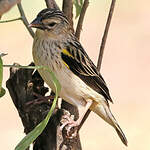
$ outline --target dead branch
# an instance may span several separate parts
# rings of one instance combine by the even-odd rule
[[[46,96],[46,100],[44,96],[48,92],[48,88],[44,86],[44,82],[43,80],[37,71],[35,73],[33,69],[26,69],[13,67],[11,68],[10,69],[10,76],[6,83],[6,85],[9,91],[10,95],[22,121],[24,127],[24,131],[26,134],[33,130],[46,116],[50,109],[53,101],[54,96],[52,94],[49,98],[51,98],[49,102],[47,98]],[[80,142],[79,135],[75,138],[70,139],[66,138],[66,133],[64,132],[60,129],[61,125],[60,123],[62,119],[63,115],[70,117],[70,113],[66,110],[62,109],[59,109],[56,105],[55,111],[54,111],[52,116],[50,119],[48,124],[40,136],[34,141],[33,145],[33,149],[36,150],[64,150],[68,149],[73,150],[81,150],[81,146]],[[29,65],[34,65],[33,63]],[[17,65],[19,64],[14,64]],[[66,104],[65,107],[67,106]]]

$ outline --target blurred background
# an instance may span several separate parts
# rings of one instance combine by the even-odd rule
[[[125,133],[128,140],[128,147],[125,147],[121,142],[113,128],[106,124],[103,120],[93,113],[92,112],[80,131],[80,133],[83,150],[126,150],[124,149],[133,150],[150,150],[150,116],[149,118],[150,110],[149,108],[150,104],[150,30],[150,8],[149,10],[150,2],[149,0],[140,1],[134,0],[121,1],[117,0],[116,6],[104,54],[101,72],[107,83],[111,93],[114,103],[115,104],[110,104],[111,110]],[[5,64],[12,64],[13,62],[17,62],[23,65],[28,65],[32,60],[32,44],[33,40],[21,21],[18,21],[9,23],[0,24],[0,51],[9,54],[3,58]],[[96,65],[97,62],[100,44],[111,0],[95,1],[90,0],[90,3],[86,15],[82,32],[81,39],[82,45]],[[18,143],[24,136],[22,123],[8,93],[4,97],[0,99],[0,146],[2,150],[13,150]],[[39,11],[46,7],[44,0],[32,1],[28,1],[22,0],[23,8],[30,23],[33,20]],[[2,20],[17,18],[19,15],[16,5],[14,8],[2,17]],[[9,76],[9,69],[5,67],[4,72],[3,88],[5,87],[5,83]],[[56,0],[60,6],[61,8],[61,0]]]

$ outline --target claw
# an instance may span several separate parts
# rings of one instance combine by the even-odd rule
[[[72,115],[70,118],[68,115],[64,115],[61,121],[62,124],[60,128],[63,132],[63,128],[64,129],[66,130],[66,134],[67,138],[73,138],[77,136],[78,130],[78,122],[73,120],[73,119]]]
[[[75,138],[77,135],[78,130],[78,126],[77,122],[74,121],[74,122],[69,123],[66,128],[67,128],[67,134],[68,138]]]
[[[74,117],[73,119],[71,115],[70,117],[70,114],[67,113],[63,115],[61,122],[62,124],[61,130],[63,131],[64,127],[66,130],[67,131],[65,136],[68,138],[75,138],[77,135],[79,130],[78,126],[79,128],[80,123],[81,123],[84,116],[87,111],[90,107],[92,105],[93,101],[89,99],[86,104],[86,106],[79,105],[81,106],[79,108],[78,106],[79,116],[78,120],[74,121]]]

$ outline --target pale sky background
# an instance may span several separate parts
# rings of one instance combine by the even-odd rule
[[[107,83],[114,102],[114,104],[109,104],[113,113],[127,137],[129,146],[125,147],[121,142],[113,128],[106,124],[103,120],[93,113],[88,118],[80,132],[82,147],[83,145],[83,150],[101,150],[99,149],[108,150],[150,150],[150,116],[149,118],[150,110],[150,65],[150,20],[149,22],[150,14],[150,0],[145,0],[141,1],[137,0],[129,0],[121,1],[117,0],[116,6],[108,38],[103,60],[101,72]],[[32,60],[32,54],[31,52],[33,40],[25,28],[21,21],[18,21],[10,23],[0,24],[0,51],[7,53],[9,54],[4,57],[4,64],[12,64],[13,62],[17,62],[23,65],[29,64]],[[90,0],[90,4],[86,16],[82,33],[81,40],[83,46],[95,64],[97,62],[99,47],[109,7],[111,1]],[[17,112],[8,93],[0,100],[0,146],[2,150],[13,150],[20,140],[24,137],[22,124]],[[33,20],[37,13],[45,7],[45,4],[43,0],[29,1],[22,0],[24,9],[27,15],[29,22]],[[1,19],[4,20],[18,17],[18,11],[16,6]],[[4,68],[4,78],[3,85],[5,88],[5,83],[9,76],[9,72],[8,68]],[[61,0],[56,1],[60,4]]]

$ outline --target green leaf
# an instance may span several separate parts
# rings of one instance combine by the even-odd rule
[[[0,92],[1,90],[2,85],[3,73],[3,62],[1,56],[0,59]]]
[[[2,87],[1,86],[0,98],[4,96],[6,92],[6,90]]]
[[[75,18],[76,18],[80,15],[83,4],[83,0],[74,0],[74,4],[76,9],[76,14]]]
[[[4,96],[6,92],[4,88],[2,88],[2,84],[3,76],[3,62],[1,56],[0,57],[0,97]]]
[[[45,119],[40,123],[29,133],[28,133],[16,147],[15,150],[23,150],[27,149],[32,142],[40,135],[46,126],[55,108],[58,96],[61,89],[60,83],[59,82],[56,78],[54,73],[49,70],[48,68],[44,67],[43,69],[47,70],[49,72],[54,84],[56,89],[56,93],[54,94],[56,94],[52,105],[50,110]]]

